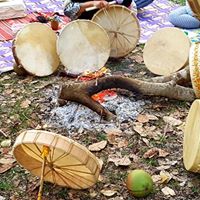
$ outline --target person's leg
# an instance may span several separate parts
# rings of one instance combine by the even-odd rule
[[[154,0],[134,0],[136,5],[137,9],[143,8],[148,5],[152,3]]]
[[[200,21],[187,12],[187,7],[185,6],[183,7],[181,7],[173,11],[169,14],[169,21],[175,26],[181,28],[191,29],[194,28],[199,28],[200,26]]]

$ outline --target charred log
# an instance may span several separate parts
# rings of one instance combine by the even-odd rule
[[[178,85],[179,84],[189,80],[189,72],[188,68],[183,70],[174,74],[174,75],[167,77],[163,77],[151,79],[147,80],[149,81],[144,81],[136,79],[126,77],[118,76],[113,76],[105,77],[94,80],[87,82],[76,83],[68,85],[63,85],[61,89],[59,97],[60,101],[62,100],[73,101],[81,104],[86,106],[96,112],[105,119],[108,120],[115,118],[115,115],[106,109],[99,103],[95,101],[90,97],[95,94],[101,91],[108,89],[116,88],[129,90],[129,91],[143,95],[157,96],[161,96],[166,97],[170,99],[174,99],[184,101],[192,101],[195,99],[195,95],[193,89],[185,87]]]

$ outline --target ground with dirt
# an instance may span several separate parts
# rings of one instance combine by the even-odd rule
[[[91,188],[86,190],[75,190],[64,188],[48,183],[44,183],[44,188],[43,199],[49,199],[62,200],[66,199],[81,200],[87,200],[91,199],[102,200],[106,199],[121,200],[129,200],[134,198],[127,189],[125,183],[126,178],[129,171],[135,169],[144,169],[152,175],[154,182],[154,191],[149,196],[143,199],[150,200],[173,199],[182,200],[199,199],[200,178],[199,175],[186,171],[184,167],[182,158],[183,148],[183,130],[186,119],[191,103],[171,100],[161,97],[147,97],[129,93],[125,93],[126,98],[132,98],[133,95],[135,101],[145,101],[145,103],[136,115],[135,119],[123,120],[111,129],[104,127],[98,130],[94,129],[71,129],[69,132],[68,127],[53,125],[49,122],[52,110],[58,107],[55,100],[56,94],[52,95],[52,91],[56,91],[60,84],[74,81],[74,79],[63,77],[58,73],[49,77],[41,78],[33,77],[29,76],[25,77],[19,77],[13,72],[5,73],[0,76],[0,142],[7,140],[7,144],[3,144],[0,149],[0,200],[9,199],[13,200],[20,199],[36,199],[40,179],[32,175],[14,161],[11,155],[12,146],[17,136],[21,130],[34,129],[39,129],[51,131],[68,137],[87,147],[92,144],[102,141],[107,141],[106,147],[93,153],[103,162],[103,165],[98,182]],[[130,77],[145,78],[154,76],[144,67],[142,56],[142,47],[140,46],[131,54],[125,58],[120,60],[110,60],[106,66],[110,69],[111,74],[125,75]]]

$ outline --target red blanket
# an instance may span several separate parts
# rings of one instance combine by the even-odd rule
[[[22,26],[26,24],[30,23],[34,21],[37,21],[36,17],[40,15],[37,13],[32,13],[30,14],[29,14],[25,17],[16,19],[0,20],[0,41],[12,40],[14,38],[17,31],[17,30],[21,29]],[[65,24],[69,22],[69,18],[65,17],[61,17],[62,22],[60,23],[60,27],[58,28],[62,28]],[[45,16],[51,16],[51,13],[45,13]]]

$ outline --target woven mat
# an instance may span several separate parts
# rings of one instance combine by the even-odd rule
[[[179,5],[175,4],[172,2],[168,0],[154,0],[154,2],[148,6],[141,10],[139,12],[137,16],[139,20],[141,29],[141,36],[139,41],[140,43],[144,43],[150,38],[152,34],[161,28],[168,27],[173,27],[173,26],[168,20],[168,16],[171,11],[179,7]]]

